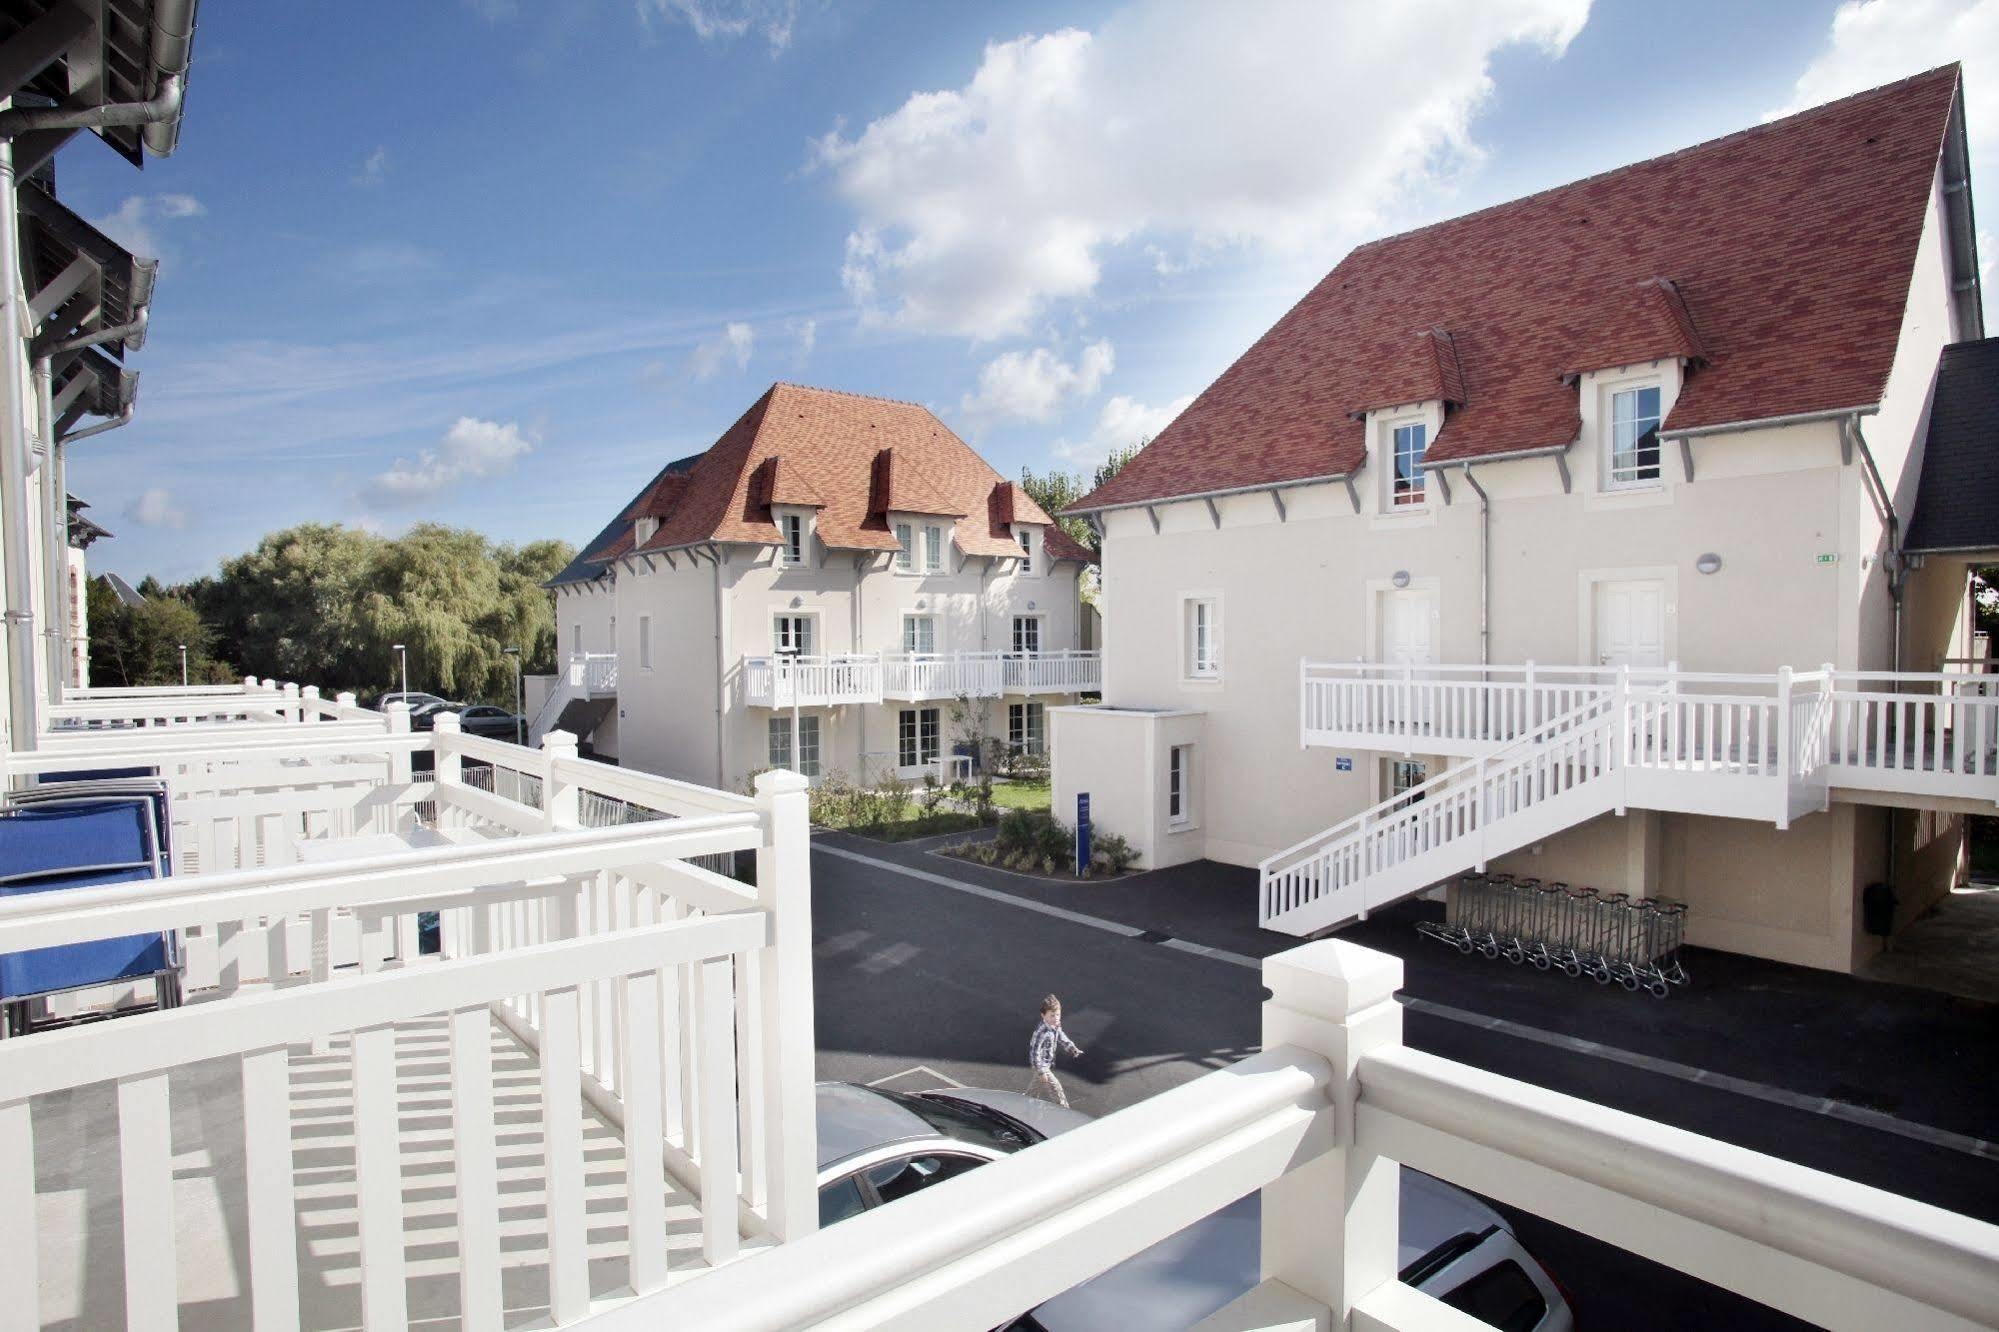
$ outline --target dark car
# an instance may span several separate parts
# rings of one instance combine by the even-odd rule
[[[459,708],[460,728],[463,733],[511,741],[517,741],[523,733],[521,718],[515,713],[494,705],[472,705]]]
[[[968,1088],[908,1094],[841,1083],[819,1083],[817,1090],[820,1222],[824,1226],[907,1195],[1082,1125],[1091,1117],[1019,1093]],[[1187,1328],[1258,1284],[1260,1277],[1260,1203],[1253,1193],[1023,1315],[1007,1332],[1074,1332],[1112,1327],[1124,1332]],[[1561,1290],[1515,1238],[1506,1221],[1470,1194],[1407,1167],[1400,1172],[1400,1279],[1483,1321],[1511,1332],[1571,1332],[1573,1318]]]
[[[392,703],[400,702],[408,704],[413,716],[424,708],[448,704],[448,700],[434,694],[419,691],[382,693],[366,701],[365,706],[378,711],[384,710]]]

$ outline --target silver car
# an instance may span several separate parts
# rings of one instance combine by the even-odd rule
[[[1089,1116],[1018,1093],[965,1088],[909,1094],[828,1081],[817,1086],[820,1222],[825,1226],[959,1174],[1091,1121]],[[1251,1194],[1022,1316],[1008,1332],[1081,1332],[1115,1326],[1122,1332],[1179,1332],[1258,1284],[1260,1259],[1258,1198]],[[1505,1332],[1570,1332],[1574,1323],[1563,1292],[1519,1244],[1505,1219],[1466,1192],[1406,1167],[1401,1173],[1400,1279]]]

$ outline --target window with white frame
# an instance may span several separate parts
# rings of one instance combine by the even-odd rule
[[[1425,502],[1425,478],[1422,466],[1427,440],[1427,425],[1421,421],[1393,426],[1391,433],[1391,506],[1397,508],[1419,506]]]
[[[1421,793],[1410,797],[1407,793],[1421,785],[1428,778],[1427,765],[1420,761],[1401,759],[1388,760],[1388,798],[1395,802],[1394,808],[1401,809],[1424,798]]]
[[[940,708],[902,709],[899,715],[898,749],[899,765],[905,769],[924,767],[936,762],[940,755],[941,717]]]
[[[911,654],[933,654],[937,651],[936,620],[934,616],[926,614],[908,614],[903,617],[903,652]]]
[[[659,522],[657,518],[642,516],[635,521],[635,545],[642,545],[658,530]]]
[[[1012,619],[1012,652],[1016,655],[1031,656],[1040,654],[1041,648],[1041,617],[1034,615],[1017,615]]]
[[[579,622],[572,625],[572,654],[581,656],[584,652],[583,637],[583,625]]]
[[[1017,529],[1017,539],[1023,553],[1019,572],[1023,575],[1032,575],[1034,571],[1034,534],[1031,528],[1023,528]]]
[[[805,523],[803,515],[793,513],[782,515],[779,519],[779,528],[783,543],[780,552],[780,562],[785,567],[802,567],[806,564],[805,551]]]
[[[924,528],[925,544],[925,572],[940,572],[943,568],[943,543],[944,529],[940,526],[931,525]]]
[[[1656,486],[1661,479],[1659,429],[1661,421],[1661,389],[1656,384],[1616,392],[1611,395],[1606,478],[1607,489],[1626,489]]]
[[[1221,671],[1219,600],[1213,597],[1189,597],[1183,601],[1183,671],[1191,679],[1218,679]]]
[[[905,522],[895,524],[895,533],[899,548],[895,558],[895,566],[897,570],[906,572],[913,571],[915,567],[915,558],[913,528],[911,524]]]
[[[1193,745],[1178,745],[1170,748],[1167,781],[1167,813],[1170,826],[1184,826],[1192,822],[1193,786]]]
[[[813,651],[813,616],[801,614],[778,614],[773,619],[773,652],[782,655],[810,656]]]
[[[652,666],[650,643],[650,615],[641,614],[638,619],[638,646],[639,664],[642,669],[650,670]]]
[[[768,765],[774,769],[792,769],[807,777],[821,776],[821,733],[820,718],[815,715],[801,715],[796,718],[797,724],[798,753],[795,769],[792,754],[793,718],[789,716],[772,716],[768,724]]]
[[[1037,702],[1008,704],[1008,745],[1015,752],[1038,755],[1045,753],[1045,705]]]

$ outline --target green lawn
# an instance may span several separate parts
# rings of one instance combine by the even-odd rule
[[[1004,782],[996,781],[993,787],[993,800],[996,807],[1048,811],[1051,805],[1052,795],[1050,782],[1044,780],[1037,782]]]

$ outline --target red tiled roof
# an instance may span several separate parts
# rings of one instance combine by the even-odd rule
[[[1666,427],[1690,428],[1877,403],[1891,366],[1925,215],[1960,77],[1955,64],[1711,142],[1357,248],[1112,479],[1076,506],[1085,509],[1352,472],[1365,460],[1365,426],[1351,412],[1447,394],[1435,364],[1425,366],[1425,330],[1449,330],[1463,395],[1428,453],[1442,461],[1572,444],[1581,425],[1576,390],[1563,376],[1672,355],[1695,359]]]
[[[1050,524],[1045,546],[1057,558],[1090,560],[1093,554],[1067,537],[1040,507],[991,468],[974,450],[925,408],[911,403],[781,383],[768,390],[702,455],[674,464],[649,484],[576,562],[579,569],[632,552],[632,519],[649,515],[661,523],[642,550],[663,550],[713,541],[776,545],[780,539],[769,508],[772,503],[815,506],[818,535],[830,548],[888,552],[898,548],[886,519],[889,511],[953,516],[956,546],[970,555],[1019,556],[1008,522]],[[1003,490],[1015,492],[1007,521],[997,520],[993,496]]]

